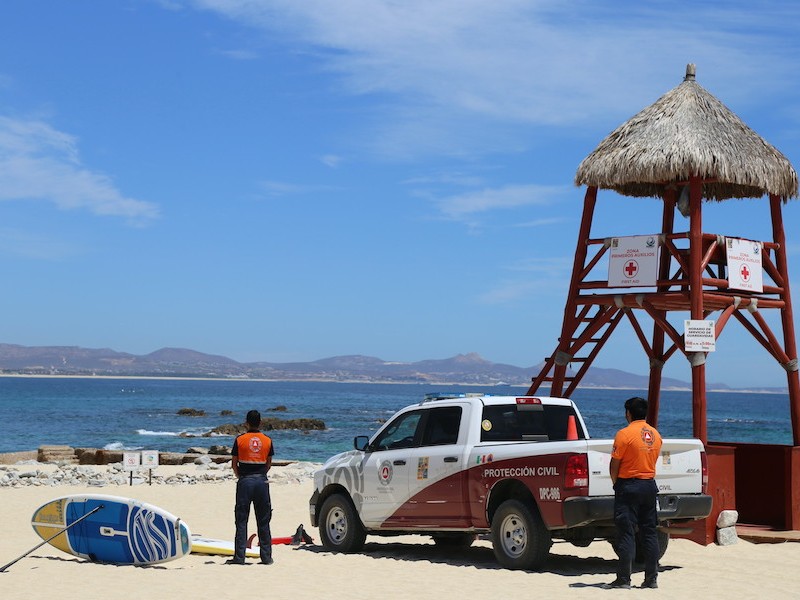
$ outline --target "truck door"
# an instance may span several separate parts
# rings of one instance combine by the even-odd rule
[[[399,414],[383,428],[369,446],[364,465],[364,494],[361,512],[361,519],[367,527],[379,527],[404,503],[408,500],[409,493],[408,484],[412,460],[411,455],[413,448],[419,444],[422,432],[421,424],[424,411],[416,410]]]
[[[443,406],[428,408],[420,445],[411,451],[408,474],[409,482],[409,501],[391,517],[391,522],[428,528],[466,527],[468,523],[465,499],[465,481],[464,446],[466,442],[466,426],[461,426],[469,413],[461,406]]]

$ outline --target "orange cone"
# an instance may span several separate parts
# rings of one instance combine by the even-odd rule
[[[566,439],[569,440],[577,440],[578,438],[575,415],[569,415],[568,419]]]

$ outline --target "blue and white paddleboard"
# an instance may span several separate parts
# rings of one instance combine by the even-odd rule
[[[179,558],[191,552],[191,534],[188,526],[177,517],[160,508],[134,499],[104,495],[72,495],[52,500],[35,511],[32,518],[32,527],[37,534],[53,546],[67,553],[96,562],[126,565],[145,565],[165,562]],[[92,515],[84,516],[96,509]],[[62,534],[50,539],[61,531]]]

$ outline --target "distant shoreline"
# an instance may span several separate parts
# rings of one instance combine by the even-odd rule
[[[232,382],[272,382],[279,383],[298,382],[342,384],[411,385],[452,386],[483,388],[498,387],[498,384],[486,383],[482,384],[476,383],[423,381],[419,382],[405,382],[378,380],[366,381],[358,379],[348,380],[321,378],[282,378],[278,379],[256,378],[209,377],[189,376],[157,376],[121,375],[42,374],[0,373],[0,378],[57,379],[135,380],[178,381],[209,381]],[[788,389],[776,391],[761,389],[733,388],[712,389],[705,391],[716,393],[742,393],[772,395],[788,394]],[[596,390],[627,390],[646,391],[647,388],[622,386],[586,386],[578,388],[583,391]],[[691,388],[687,387],[662,388],[661,392],[692,392]],[[503,386],[525,388],[527,384],[502,384]]]

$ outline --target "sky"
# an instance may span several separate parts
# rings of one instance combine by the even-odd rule
[[[0,4],[0,297],[0,342],[30,346],[65,345],[146,354],[166,346],[186,348],[243,361],[291,362],[354,354],[408,362],[476,352],[486,360],[529,368],[551,354],[559,336],[585,190],[573,184],[577,166],[609,132],[681,82],[688,62],[697,64],[697,81],[792,161],[800,165],[800,5],[782,2],[725,1],[377,0],[9,0]],[[784,370],[736,323],[730,323],[707,363],[707,380],[737,386],[787,384]],[[593,231],[595,237],[659,233],[661,201],[600,193]],[[771,240],[768,202],[756,199],[704,205],[704,232]],[[645,374],[649,365],[629,326],[621,326],[593,365]],[[784,207],[792,284],[800,297],[800,205],[796,199]],[[690,381],[689,363],[679,353],[665,366],[664,375]]]

